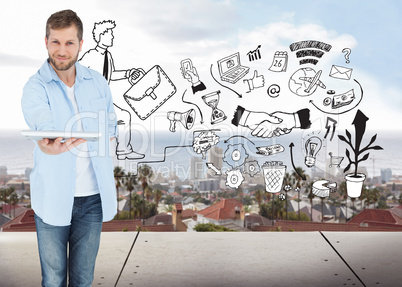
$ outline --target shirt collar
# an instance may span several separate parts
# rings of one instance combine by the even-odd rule
[[[43,78],[46,82],[49,82],[53,80],[56,81],[61,81],[57,74],[52,67],[47,59],[40,69],[40,73]],[[76,80],[81,81],[85,79],[90,79],[93,77],[92,76],[88,69],[82,66],[80,63],[76,62],[75,64],[76,72]]]

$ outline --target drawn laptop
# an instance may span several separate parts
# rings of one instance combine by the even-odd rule
[[[217,62],[218,64],[219,71],[221,78],[222,81],[226,81],[231,83],[233,84],[235,83],[245,75],[249,72],[249,67],[241,66],[240,60],[240,56],[239,52],[238,52],[234,54],[226,57],[222,59]]]

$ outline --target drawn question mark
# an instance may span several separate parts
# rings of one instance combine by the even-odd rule
[[[351,49],[349,48],[344,48],[342,51],[342,53],[346,53],[345,55],[346,63],[350,63],[349,58],[350,53],[351,55]]]

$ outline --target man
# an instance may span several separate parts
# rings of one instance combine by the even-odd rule
[[[80,63],[103,74],[103,75],[108,82],[126,79],[132,84],[136,82],[140,75],[140,71],[134,68],[126,70],[115,70],[114,62],[112,55],[108,49],[113,46],[113,38],[114,40],[113,30],[116,26],[114,21],[109,20],[96,23],[95,24],[92,32],[93,38],[97,44],[95,48],[91,49],[84,53],[80,60]],[[116,150],[116,155],[119,160],[130,159],[140,159],[145,158],[143,154],[136,153],[133,149],[131,143],[131,113],[126,109],[127,103],[118,99],[114,99],[114,103],[118,113],[119,134],[120,136],[116,138],[117,143]],[[127,134],[125,128],[125,127],[127,127]]]
[[[42,276],[42,286],[66,286],[68,276],[69,286],[92,286],[95,262],[99,246],[102,222],[113,219],[117,209],[116,192],[114,182],[112,159],[108,155],[109,141],[115,137],[117,124],[110,89],[102,75],[77,63],[78,55],[82,47],[83,24],[77,14],[69,9],[52,14],[47,21],[45,42],[48,53],[48,58],[36,74],[32,76],[24,87],[22,99],[22,107],[25,119],[30,128],[34,130],[95,131],[103,134],[98,142],[87,142],[82,139],[71,138],[64,141],[61,137],[54,140],[46,139],[38,140],[34,150],[34,159],[35,165],[30,177],[31,183],[32,208],[34,209]]]

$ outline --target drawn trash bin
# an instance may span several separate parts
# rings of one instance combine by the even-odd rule
[[[147,72],[141,71],[141,77],[133,83],[129,90],[124,94],[124,98],[140,119],[145,120],[161,106],[171,97],[176,93],[176,88],[175,86],[160,66],[156,65]]]
[[[286,170],[286,167],[282,162],[278,161],[266,161],[262,166],[265,184],[266,188],[266,192],[275,193],[277,193],[281,191],[285,174]]]

